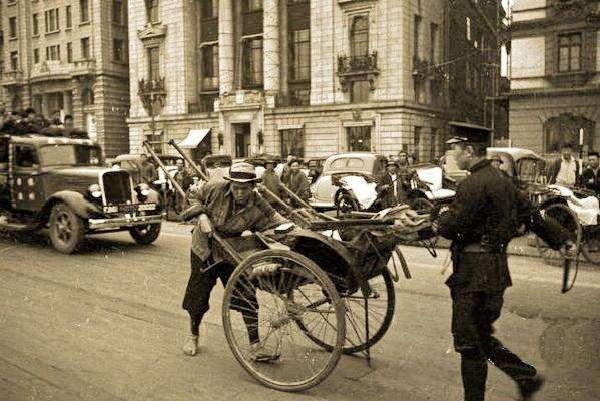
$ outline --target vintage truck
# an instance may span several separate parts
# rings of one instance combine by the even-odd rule
[[[127,231],[138,244],[150,244],[158,238],[164,216],[157,192],[144,183],[135,185],[128,171],[107,167],[103,164],[101,148],[91,140],[66,137],[47,136],[38,134],[12,135],[0,134],[0,231],[34,231],[47,229],[53,247],[60,252],[67,254],[77,251],[86,234]]]

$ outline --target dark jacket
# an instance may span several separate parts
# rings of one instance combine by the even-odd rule
[[[559,172],[562,165],[563,157],[559,157],[551,162],[548,166],[547,171],[547,180],[548,184],[556,184],[556,180]],[[579,167],[579,163],[576,161],[576,182],[578,182],[580,173]]]
[[[277,174],[273,171],[265,170],[262,175],[262,183],[267,189],[280,198],[283,198],[284,194],[283,185],[280,179]],[[270,198],[268,202],[271,202]]]
[[[588,189],[595,192],[596,194],[600,194],[600,168],[596,171],[589,167],[584,169],[579,179],[579,185],[584,188]]]
[[[456,197],[448,212],[441,215],[438,222],[440,235],[452,240],[452,251],[454,263],[454,272],[447,282],[450,287],[471,291],[487,290],[499,291],[511,285],[505,251],[511,239],[517,235],[519,227],[523,224],[549,244],[552,248],[557,249],[568,239],[568,234],[557,225],[548,219],[544,220],[537,210],[511,180],[492,167],[489,160],[482,160],[470,168],[471,174],[461,182],[456,193]],[[479,252],[469,253],[465,250],[474,245],[481,248]]]
[[[392,178],[388,172],[386,170],[376,177],[377,184],[375,189],[378,195],[381,206],[383,209],[395,206],[405,202],[407,198],[407,194],[404,182],[404,175],[399,172],[397,173],[395,182],[392,181]],[[394,194],[394,187],[396,185],[397,193],[396,197]]]
[[[287,184],[288,188],[304,201],[308,201],[310,194],[310,183],[304,172],[298,170],[296,171],[291,171],[289,177],[289,183]]]

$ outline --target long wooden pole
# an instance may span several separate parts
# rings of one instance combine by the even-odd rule
[[[148,142],[144,140],[143,145],[151,156],[163,171],[165,174],[165,176],[171,183],[183,198],[187,201],[187,197],[185,192],[179,184],[169,173],[165,166],[160,159],[153,150]]]

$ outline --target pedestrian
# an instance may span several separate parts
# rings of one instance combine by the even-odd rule
[[[579,185],[584,188],[594,192],[596,195],[600,195],[600,177],[599,173],[600,167],[599,153],[595,151],[591,151],[588,155],[588,165],[583,171],[580,177]]]
[[[310,182],[308,178],[304,172],[300,168],[300,161],[297,159],[292,159],[289,164],[290,172],[287,187],[297,196],[305,202],[308,202],[310,195]],[[290,205],[293,207],[299,207],[303,206],[298,202],[290,199]]]
[[[286,161],[287,162],[283,164],[280,178],[283,184],[289,186],[289,179],[291,172],[291,166],[290,168],[291,163],[294,159],[294,156],[290,155],[288,155]]]
[[[453,273],[446,282],[450,289],[452,301],[452,331],[455,349],[461,356],[461,371],[465,401],[483,401],[485,397],[485,387],[487,375],[487,359],[516,382],[522,400],[527,400],[540,389],[544,380],[532,365],[524,362],[493,336],[493,323],[500,317],[505,289],[512,285],[508,267],[506,249],[509,242],[517,233],[522,234],[527,228],[533,231],[554,249],[567,245],[569,254],[573,253],[573,244],[561,228],[549,220],[543,220],[539,212],[535,210],[510,179],[496,171],[486,159],[486,147],[481,144],[464,142],[458,145],[454,158],[459,168],[471,171],[470,175],[460,184],[454,201],[448,211],[442,214],[434,225],[434,230],[452,241],[451,252],[453,263]]]
[[[231,166],[229,176],[223,181],[208,181],[199,191],[190,196],[191,207],[182,213],[182,217],[185,221],[200,215],[192,234],[191,263],[191,272],[183,301],[183,308],[189,312],[191,333],[183,347],[184,355],[195,356],[198,349],[199,326],[204,315],[208,310],[210,293],[219,278],[224,287],[235,267],[227,263],[214,265],[213,251],[215,246],[211,241],[210,232],[214,231],[225,237],[238,237],[246,230],[261,231],[286,222],[254,189],[255,183],[259,181],[253,165],[239,161]],[[243,294],[235,298],[244,300],[231,307],[241,313],[246,326],[250,344],[258,352],[259,339],[257,302],[254,293],[240,289]],[[270,355],[255,354],[257,361],[273,360]]]
[[[548,167],[547,176],[549,184],[555,184],[573,187],[578,182],[580,173],[579,169],[579,165],[573,154],[573,150],[570,143],[564,143],[561,148],[561,157],[556,158]]]
[[[148,185],[153,186],[154,181],[157,179],[157,173],[156,168],[153,163],[151,163],[146,154],[142,152],[141,156],[140,169],[140,173],[142,180],[146,182]]]
[[[262,175],[262,183],[265,188],[281,199],[283,199],[285,194],[282,183],[280,179],[274,171],[275,163],[273,160],[267,160],[265,166],[265,170]],[[278,202],[267,198],[271,205],[277,204]]]
[[[407,198],[401,175],[398,172],[399,162],[389,158],[387,162],[386,170],[376,177],[377,184],[375,189],[377,193],[381,208],[384,209],[392,207],[405,202]]]

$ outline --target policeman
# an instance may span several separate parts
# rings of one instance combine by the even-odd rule
[[[543,384],[543,377],[537,374],[535,367],[523,361],[493,336],[493,323],[500,317],[504,291],[512,284],[508,268],[506,249],[509,242],[517,233],[522,233],[527,229],[532,230],[555,250],[566,244],[571,252],[573,245],[562,228],[548,220],[544,220],[521,194],[510,179],[496,170],[486,158],[486,148],[480,144],[463,141],[456,144],[455,160],[458,167],[471,173],[459,186],[455,200],[447,212],[442,213],[434,226],[441,235],[452,240],[451,250],[454,270],[446,283],[450,288],[453,312],[452,317],[452,332],[456,351],[461,354],[461,370],[465,401],[484,401],[487,372],[487,359],[515,381],[522,399],[527,401]]]

